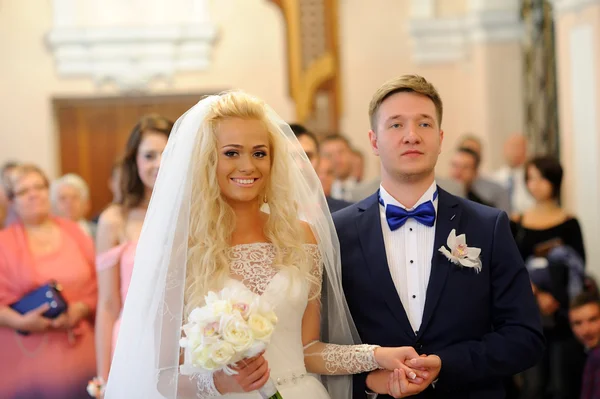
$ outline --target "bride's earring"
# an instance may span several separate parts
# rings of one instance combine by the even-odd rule
[[[265,194],[264,193],[263,201],[265,204],[268,203],[267,195]]]

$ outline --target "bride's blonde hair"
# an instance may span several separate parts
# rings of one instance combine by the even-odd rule
[[[218,154],[216,133],[220,121],[230,118],[238,118],[262,121],[268,131],[271,157],[271,171],[265,192],[256,199],[262,203],[264,198],[268,199],[269,216],[264,229],[265,237],[274,245],[276,252],[274,267],[278,268],[287,267],[294,269],[295,275],[309,280],[312,293],[320,283],[311,273],[312,264],[302,246],[306,231],[299,220],[297,208],[294,198],[294,188],[290,181],[290,172],[294,161],[286,152],[287,143],[278,125],[268,117],[266,105],[260,100],[243,92],[225,92],[211,107],[199,130],[192,158],[193,166],[192,201],[190,208],[189,240],[187,260],[185,298],[185,313],[189,314],[192,309],[203,304],[206,293],[211,290],[218,290],[229,273],[228,258],[231,237],[236,225],[235,215],[232,209],[223,198],[217,180],[217,160]]]

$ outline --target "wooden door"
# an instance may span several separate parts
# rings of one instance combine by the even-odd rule
[[[60,174],[75,173],[81,176],[90,186],[91,206],[89,217],[95,217],[111,202],[112,196],[108,184],[113,164],[123,153],[127,139],[133,127],[141,116],[150,113],[158,113],[174,121],[202,98],[204,94],[195,95],[122,97],[84,99],[80,98],[55,98],[53,104],[59,137]]]

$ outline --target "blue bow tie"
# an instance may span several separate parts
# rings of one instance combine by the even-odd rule
[[[409,218],[413,218],[422,224],[431,227],[435,224],[436,212],[432,201],[428,201],[420,205],[411,211],[408,211],[403,208],[393,205],[385,205],[380,195],[379,201],[385,208],[388,225],[393,232],[404,225]],[[433,196],[433,202],[437,197],[437,190]]]

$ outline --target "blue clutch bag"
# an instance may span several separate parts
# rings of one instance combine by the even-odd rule
[[[41,306],[45,303],[48,303],[50,307],[43,315],[44,317],[54,319],[67,310],[68,305],[61,293],[62,288],[54,280],[26,294],[19,300],[9,306],[20,314],[24,314]]]

